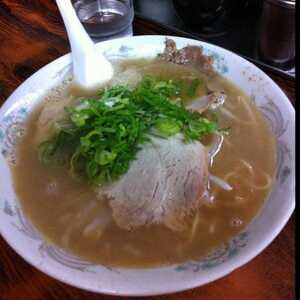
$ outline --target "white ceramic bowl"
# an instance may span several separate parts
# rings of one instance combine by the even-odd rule
[[[43,240],[22,213],[13,186],[8,164],[14,160],[14,151],[15,143],[22,130],[22,124],[28,113],[41,99],[42,94],[70,76],[71,72],[70,61],[70,55],[65,55],[44,67],[24,82],[9,98],[0,109],[0,232],[13,249],[27,261],[41,271],[59,280],[74,286],[91,291],[117,295],[151,295],[169,293],[188,289],[205,284],[222,277],[251,260],[270,244],[283,228],[294,210],[295,202],[295,137],[295,112],[286,96],[270,78],[255,66],[242,58],[224,49],[205,43],[184,38],[172,37],[180,48],[189,44],[203,46],[206,53],[213,55],[215,67],[222,75],[228,78],[248,94],[266,118],[276,138],[278,155],[276,175],[276,180],[273,189],[260,213],[244,231],[207,257],[194,261],[189,261],[183,264],[160,268],[144,269],[109,268],[101,265],[94,265],[67,254]],[[101,43],[96,46],[110,58],[153,57],[162,51],[166,36],[139,36],[114,40]]]

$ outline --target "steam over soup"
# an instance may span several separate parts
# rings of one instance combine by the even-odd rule
[[[114,62],[115,76],[112,82],[97,94],[87,96],[71,84],[62,85],[46,97],[27,120],[25,137],[18,144],[16,165],[12,167],[15,186],[24,212],[47,240],[86,260],[112,266],[141,267],[161,266],[198,258],[205,255],[241,231],[257,214],[271,188],[275,163],[275,146],[271,132],[259,111],[247,96],[237,87],[213,71],[210,58],[202,54],[201,48],[189,47],[178,50],[172,40],[167,40],[165,51],[157,58]]]

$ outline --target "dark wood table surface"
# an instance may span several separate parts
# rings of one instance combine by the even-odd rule
[[[0,106],[14,90],[22,82],[41,67],[69,51],[65,30],[53,0],[0,0]],[[295,217],[293,216],[280,234],[265,251],[246,265],[240,268],[224,278],[202,287],[185,292],[165,296],[149,297],[153,300],[175,300],[188,299],[214,300],[224,299],[229,300],[233,299],[254,300],[286,300],[295,299],[294,267],[295,241],[294,233],[295,229]],[[45,299],[108,299],[119,298],[86,292],[59,282],[36,270],[16,254],[0,236],[0,299],[10,300]],[[136,17],[134,21],[134,31],[135,35],[148,34],[169,34],[174,35],[178,33],[158,24]],[[287,80],[269,72],[274,81],[283,89],[293,104],[295,104],[295,82]]]

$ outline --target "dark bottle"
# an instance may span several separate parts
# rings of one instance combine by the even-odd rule
[[[273,0],[264,0],[262,13],[260,34],[259,43],[259,53],[261,58],[272,65],[288,69],[294,64],[295,58],[295,1]]]

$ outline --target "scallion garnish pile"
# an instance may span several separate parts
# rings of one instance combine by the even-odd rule
[[[137,153],[153,135],[163,138],[168,138],[178,133],[182,133],[187,143],[196,140],[201,140],[204,136],[217,131],[217,122],[210,121],[197,113],[187,111],[181,101],[182,86],[172,81],[159,80],[151,77],[145,77],[143,81],[134,89],[124,86],[116,86],[102,91],[97,99],[90,99],[82,100],[78,106],[66,108],[68,119],[59,128],[56,134],[49,140],[41,144],[40,151],[42,161],[46,163],[58,161],[63,157],[73,175],[81,176],[87,178],[90,183],[100,185],[116,179],[127,172],[131,161],[135,159]],[[198,82],[194,81],[188,89],[190,95],[196,93]]]

